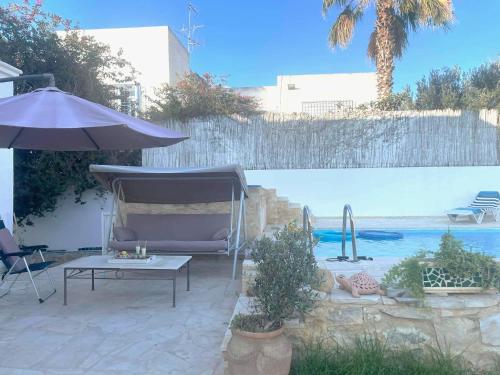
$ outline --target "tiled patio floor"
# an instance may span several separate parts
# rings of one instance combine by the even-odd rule
[[[171,281],[96,280],[96,291],[90,291],[90,280],[69,280],[68,306],[63,306],[62,270],[60,266],[51,270],[57,282],[58,292],[41,305],[34,297],[32,287],[25,283],[0,300],[0,375],[79,374],[199,374],[223,374],[220,346],[229,320],[234,308],[240,283],[231,281],[231,261],[226,257],[208,259],[194,259],[191,267],[191,292],[185,291],[185,272],[178,278],[177,307],[171,308]]]

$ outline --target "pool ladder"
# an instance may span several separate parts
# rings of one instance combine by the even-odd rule
[[[346,244],[347,222],[347,215],[349,215],[350,227],[351,234],[352,252],[352,262],[357,262],[358,260],[356,245],[355,230],[354,220],[350,204],[345,204],[343,210],[342,238],[342,259],[347,261],[348,257],[346,255]]]

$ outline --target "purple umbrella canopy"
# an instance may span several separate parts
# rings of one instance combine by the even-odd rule
[[[0,148],[10,148],[61,151],[80,151],[103,150],[138,149],[154,147],[170,146],[189,138],[180,133],[122,113],[62,91],[54,87],[46,87],[26,94],[0,99]]]

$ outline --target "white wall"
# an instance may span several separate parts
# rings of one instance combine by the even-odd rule
[[[0,149],[0,216],[4,221],[5,225],[12,231],[13,205],[13,151],[8,149]],[[23,72],[11,66],[0,61],[0,78],[4,78],[8,77],[17,76]],[[13,92],[13,83],[0,83],[0,98],[5,97],[12,96]]]
[[[99,42],[109,45],[113,54],[117,54],[121,49],[123,58],[129,61],[137,71],[137,80],[141,85],[144,100],[146,96],[154,97],[154,88],[166,83],[173,85],[189,71],[189,57],[186,49],[168,26],[155,26],[153,27],[113,28],[103,29],[88,29],[82,30],[84,34],[92,36]]]
[[[266,111],[287,113],[302,112],[302,103],[307,102],[336,101],[353,101],[355,105],[369,102],[375,100],[377,95],[376,90],[376,73],[346,73],[344,74],[318,74],[277,76],[277,86],[269,86],[238,88],[236,90],[244,95],[256,97],[260,102],[261,109]],[[294,89],[289,89],[289,85],[294,85]]]
[[[341,216],[344,203],[351,203],[355,216],[441,216],[448,209],[469,204],[479,190],[500,190],[500,167],[448,167],[444,168],[412,168],[309,170],[272,170],[246,171],[247,182],[251,185],[261,185],[267,188],[276,188],[278,195],[289,197],[292,202],[309,205],[315,215],[321,217]],[[49,245],[53,249],[64,249],[75,250],[82,247],[101,246],[101,212],[110,212],[111,200],[108,194],[105,198],[96,198],[95,191],[89,191],[84,194],[85,205],[74,204],[74,194],[68,193],[59,201],[57,210],[42,218],[32,218],[35,225],[24,230],[20,234],[24,243],[41,243]]]
[[[392,168],[317,170],[272,170],[246,171],[248,184],[261,185],[266,188],[276,188],[279,195],[288,197],[292,202],[309,205],[315,216],[342,216],[342,210],[345,203],[350,203],[356,216],[432,216],[443,215],[444,211],[455,207],[468,205],[480,190],[500,190],[500,167],[437,167],[435,168]]]
[[[16,234],[19,240],[26,244],[45,244],[54,250],[76,250],[82,247],[100,247],[102,242],[101,233],[101,216],[102,212],[111,212],[111,196],[108,194],[101,198],[96,195],[95,190],[89,190],[83,194],[83,200],[87,203],[83,204],[75,204],[75,197],[73,193],[69,192],[63,195],[59,200],[57,204],[57,208],[53,213],[48,213],[43,217],[30,217],[35,225],[22,227]]]

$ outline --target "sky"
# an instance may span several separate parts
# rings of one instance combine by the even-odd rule
[[[375,67],[366,56],[368,38],[374,26],[374,8],[369,9],[357,28],[352,42],[347,49],[330,49],[327,42],[328,31],[337,13],[332,11],[325,19],[322,15],[321,0],[256,0],[250,1],[192,0],[198,11],[195,22],[204,26],[194,34],[201,44],[191,54],[191,69],[198,73],[209,72],[226,79],[228,85],[235,87],[248,86],[275,85],[277,75],[375,71]],[[396,91],[413,84],[431,70],[447,66],[459,66],[465,70],[500,57],[500,0],[453,0],[456,19],[448,31],[427,29],[411,35],[408,48],[402,59],[397,60],[394,74]],[[81,28],[101,28],[168,25],[182,37],[181,30],[187,23],[187,0],[43,0],[44,8],[77,22]],[[0,4],[5,5],[13,0],[0,0]]]

